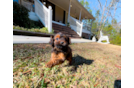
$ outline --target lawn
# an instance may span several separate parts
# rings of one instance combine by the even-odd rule
[[[51,51],[52,47],[48,44],[13,44],[13,87],[16,88],[67,88],[114,88],[114,81],[121,78],[121,46],[113,45],[109,44],[89,43],[81,43],[77,44],[71,44],[70,47],[72,48],[73,56],[73,65],[69,66],[67,61],[60,65],[56,66],[52,68],[46,68],[45,65],[50,59]]]

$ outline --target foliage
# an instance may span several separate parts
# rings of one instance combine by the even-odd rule
[[[92,13],[92,11],[90,7],[89,8],[89,3],[88,2],[84,0],[80,0],[79,2],[83,5],[83,8],[84,6],[87,10],[88,11],[91,13]],[[92,22],[88,19],[84,20],[82,20],[84,24],[90,24]]]
[[[111,22],[113,24],[111,25],[116,24],[117,24],[117,21],[114,17]]]
[[[95,14],[96,16],[94,17],[98,18],[100,18],[98,17],[102,14],[100,14],[100,10],[97,10]]]
[[[116,31],[116,30],[113,26],[109,24],[108,26],[104,27],[103,32],[105,35],[109,35],[109,39],[111,44],[121,45],[121,33]]]
[[[103,31],[106,31],[112,33],[110,32],[114,29],[112,25],[109,24],[109,25],[104,28]]]
[[[84,0],[80,0],[80,2],[91,14],[92,12],[92,11],[89,6],[89,3],[88,2]]]
[[[25,6],[20,5],[16,2],[13,2],[13,21],[14,25],[18,25],[22,27],[29,28],[40,28],[44,26],[40,23],[42,22],[39,22],[33,21],[28,18],[29,15],[28,14],[29,10],[24,7]]]
[[[108,19],[106,19],[106,20],[104,24],[104,25],[101,26],[102,32],[105,34],[103,35],[108,35],[109,37],[110,43],[112,44],[121,45],[121,32],[120,31],[122,30],[118,31],[120,26],[121,25],[118,25],[117,21],[114,17],[111,21],[111,22],[110,24]],[[99,38],[99,34],[100,32],[99,31],[100,19],[99,19],[101,14],[100,11],[101,10],[97,10],[95,14],[95,16],[96,20],[93,22],[91,31],[92,31],[93,34],[97,35],[97,38]],[[114,26],[117,25],[119,26]]]
[[[67,27],[70,27],[70,23],[68,21],[67,23]]]
[[[109,40],[111,44],[120,45],[121,45],[121,28],[119,32],[117,32],[117,30],[110,24],[106,25],[108,26],[104,26],[103,31],[102,31],[104,35],[105,35],[109,36]],[[98,35],[99,32],[97,27],[97,23],[95,22],[93,22],[92,29],[91,30],[94,35]],[[98,38],[98,36],[95,37]],[[102,42],[104,42],[103,40]]]
[[[48,28],[44,27],[40,29],[41,32],[48,33]]]
[[[120,23],[119,25],[115,16],[118,16],[116,15],[115,14],[117,9],[120,8],[120,0],[110,0],[110,2],[107,1],[109,0],[105,0],[105,2],[106,3],[102,4],[102,1],[98,0],[97,1],[99,4],[100,8],[93,7],[97,9],[95,10],[94,8],[95,14],[95,21],[93,21],[92,26],[92,27],[91,31],[96,38],[99,39],[100,35],[100,30],[103,30],[101,31],[105,34],[103,35],[108,35],[110,40],[111,45],[112,44],[121,45],[121,34],[120,30],[121,32],[120,27],[121,27]],[[79,1],[90,13],[89,8],[90,10],[90,3],[86,2],[88,1],[83,0],[79,0]],[[83,20],[84,24],[88,24],[88,25],[92,22],[88,20],[84,20],[84,22]],[[110,20],[109,17],[110,18],[112,18],[111,22]],[[92,10],[91,11],[92,13]]]
[[[109,37],[111,38],[110,43],[112,44],[121,45],[121,37],[118,33],[118,35]]]
[[[109,38],[110,38],[110,43],[112,44],[121,45],[121,33],[120,32],[116,32],[116,30],[114,28],[111,32],[111,34]]]
[[[53,34],[54,32],[53,28],[52,31],[51,33],[48,32],[48,28],[45,27],[41,28],[32,28],[30,29],[22,27],[17,26],[13,26],[13,29],[21,30],[34,32],[46,33]]]

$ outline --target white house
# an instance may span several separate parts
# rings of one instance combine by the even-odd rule
[[[92,22],[90,26],[86,26],[86,25],[87,24],[83,24],[82,19],[89,19],[93,21],[94,20],[96,19],[82,6],[78,0],[33,0],[35,1],[31,0],[18,0],[18,2],[24,6],[32,12],[29,12],[29,18],[33,20],[40,20],[45,27],[48,27],[49,32],[53,31],[52,30],[52,24],[54,23],[58,25],[66,26],[67,24],[68,23],[69,23],[72,30],[73,30],[81,37],[86,36],[84,37],[89,37],[90,33],[91,34],[90,30],[92,26]],[[84,27],[82,26],[84,25]]]

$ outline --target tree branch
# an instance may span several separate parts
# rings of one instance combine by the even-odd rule
[[[97,1],[99,2],[101,8],[102,10],[102,6],[100,0]]]

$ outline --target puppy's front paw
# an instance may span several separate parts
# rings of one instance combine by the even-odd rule
[[[44,66],[50,68],[52,67],[52,63],[49,63],[49,62]]]

